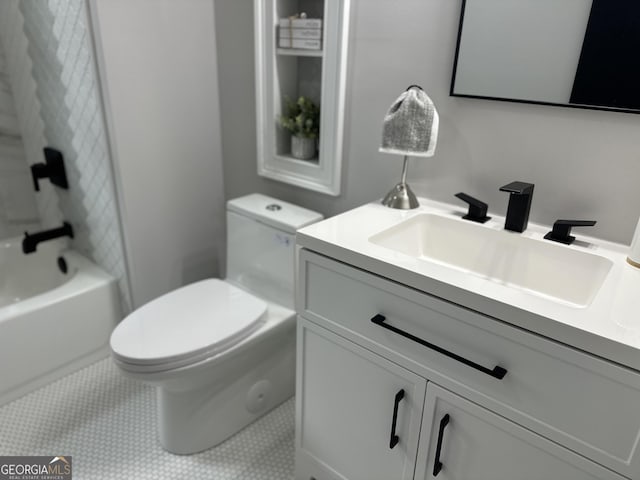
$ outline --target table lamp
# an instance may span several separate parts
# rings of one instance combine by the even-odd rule
[[[389,109],[384,120],[380,152],[404,156],[401,180],[382,200],[382,204],[390,208],[403,209],[412,209],[419,207],[419,202],[406,181],[409,156],[416,157],[432,157],[435,151],[437,140],[439,121],[439,116],[432,101],[420,86],[412,85],[396,99]]]

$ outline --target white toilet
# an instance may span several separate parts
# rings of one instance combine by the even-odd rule
[[[110,343],[114,362],[127,376],[156,386],[160,443],[170,452],[181,454],[195,453],[217,445],[294,394],[295,372],[294,254],[296,229],[323,219],[318,213],[259,194],[253,194],[227,202],[227,280],[208,279],[178,289],[152,301],[127,316],[113,331]]]

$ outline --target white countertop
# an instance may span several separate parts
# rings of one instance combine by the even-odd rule
[[[583,235],[586,230],[580,227],[571,233],[578,238],[573,245],[563,247],[587,252],[607,258],[613,262],[613,266],[590,304],[585,307],[569,305],[522,290],[510,287],[473,273],[417,258],[371,243],[369,237],[416,215],[427,213],[433,213],[462,221],[461,216],[466,214],[466,208],[437,202],[421,198],[419,208],[412,210],[394,210],[374,202],[301,229],[297,233],[297,244],[305,248],[493,317],[513,325],[640,371],[640,270],[625,262],[629,247]],[[551,227],[529,223],[527,230],[519,235],[541,240]],[[481,227],[503,230],[504,217],[495,216]]]

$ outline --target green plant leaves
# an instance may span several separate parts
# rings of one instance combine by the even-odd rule
[[[320,109],[315,103],[306,97],[300,96],[296,102],[292,102],[290,98],[285,97],[285,103],[284,114],[279,118],[280,124],[283,128],[289,131],[294,135],[309,138],[318,138],[319,134]]]

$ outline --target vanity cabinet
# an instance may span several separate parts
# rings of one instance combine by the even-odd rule
[[[470,479],[556,478],[561,479],[640,479],[640,377],[638,373],[398,283],[301,248],[298,257],[297,309],[299,316],[296,421],[296,480],[433,478]],[[393,426],[400,442],[392,449],[389,442]],[[439,458],[444,467],[434,476],[434,466]],[[399,390],[406,392],[403,400],[394,401]],[[392,416],[398,404],[396,423]],[[441,423],[448,414],[449,424]],[[426,387],[426,396],[419,393]]]

